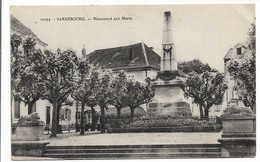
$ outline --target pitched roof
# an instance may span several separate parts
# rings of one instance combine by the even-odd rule
[[[233,47],[238,48],[244,47],[245,48],[246,48],[246,44],[245,46],[246,42],[243,43],[238,43]]]
[[[115,69],[120,68],[124,69],[127,68],[148,67],[151,67],[159,70],[160,66],[160,56],[156,53],[144,43],[138,43],[132,45],[119,47],[111,48],[96,50],[88,55],[87,54],[87,59],[88,59],[90,63],[101,65],[102,67],[107,68]]]
[[[10,20],[11,22],[11,29],[15,30],[15,31],[20,33],[24,35],[32,36],[34,38],[39,42],[44,45],[46,46],[49,44],[47,44],[42,41],[27,27],[12,15],[11,16]]]
[[[226,55],[225,54],[224,60],[228,60],[232,58],[233,58],[233,48],[230,48]]]
[[[229,60],[235,58],[237,54],[236,55],[236,50],[234,49],[244,47],[246,49],[247,49],[246,44],[245,46],[246,42],[244,43],[238,43],[232,48],[230,48],[226,55],[225,54],[224,60]],[[248,50],[245,50],[242,54],[243,55],[245,55],[246,54]]]

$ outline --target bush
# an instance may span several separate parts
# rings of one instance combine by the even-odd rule
[[[122,120],[114,119],[108,120],[108,127],[111,128],[128,128],[147,127],[173,127],[192,126],[203,126],[201,127],[215,126],[220,125],[213,121],[209,121],[203,120],[204,121],[191,119],[165,118],[157,118],[139,117],[141,118],[125,119],[120,119]]]

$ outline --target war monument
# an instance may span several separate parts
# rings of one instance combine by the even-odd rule
[[[178,71],[176,58],[175,57],[176,53],[175,52],[175,46],[173,40],[173,34],[172,17],[171,12],[167,11],[164,14],[163,26],[162,43],[161,61],[160,70],[157,74],[157,80],[153,83],[155,87],[155,95],[153,101],[149,105],[148,111],[150,114],[163,115],[175,117],[180,117],[191,116],[190,104],[185,101],[184,94],[184,83],[180,77],[180,72]]]

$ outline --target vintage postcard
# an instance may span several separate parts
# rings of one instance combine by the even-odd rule
[[[254,158],[256,154],[256,54],[256,23],[255,4],[198,4],[189,5],[118,5],[40,6],[10,6],[10,41],[11,89],[11,148],[12,160],[38,160],[131,159],[168,159],[191,158]]]

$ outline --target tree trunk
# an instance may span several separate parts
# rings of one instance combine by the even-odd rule
[[[76,119],[76,132],[79,132],[80,131],[79,127],[78,118],[78,101],[76,101],[76,117],[75,115]]]
[[[200,112],[200,117],[203,117],[204,116],[203,112],[203,108],[201,104],[199,104]]]
[[[204,111],[205,109],[205,120],[208,120],[209,118],[209,108],[205,108]]]
[[[80,135],[84,135],[85,129],[85,121],[84,118],[85,120],[84,114],[84,110],[85,104],[83,100],[81,103],[81,128]]]
[[[57,135],[57,108],[58,104],[57,103],[57,99],[54,99],[53,106],[52,121],[52,133],[50,137],[53,138],[51,137],[56,137]]]
[[[101,115],[100,119],[101,129],[101,133],[105,133],[105,110],[104,112],[105,106],[102,105],[101,108]]]
[[[135,117],[134,116],[134,111],[135,109],[134,108],[130,108],[131,112],[131,118]]]
[[[60,117],[59,119],[60,115],[60,111],[61,107],[59,106],[57,106],[57,131],[58,135],[60,133],[62,133],[62,128],[60,131],[59,122]]]
[[[120,119],[121,115],[121,108],[117,108],[117,118]]]
[[[91,106],[92,114],[92,118],[91,131],[95,131],[96,127],[96,115],[95,110],[93,106]]]
[[[29,103],[28,106],[28,114],[31,114],[32,112],[32,108],[34,103]]]

